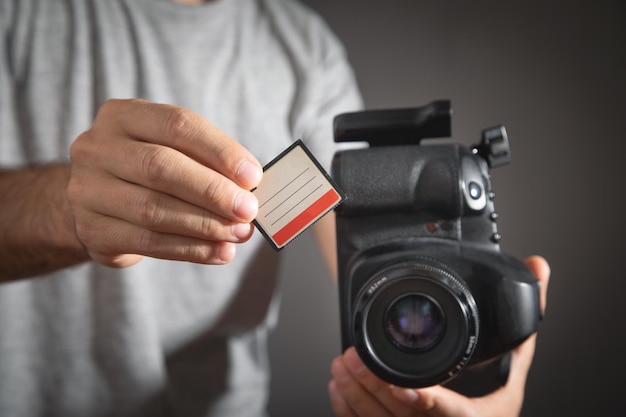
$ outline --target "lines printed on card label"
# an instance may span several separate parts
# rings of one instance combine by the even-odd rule
[[[264,168],[263,180],[253,192],[259,201],[259,211],[254,223],[276,250],[281,249],[314,223],[343,201],[343,195],[334,184],[331,179],[300,140],[291,146]]]
[[[310,169],[307,167],[304,171],[299,174],[292,180],[283,187],[275,194],[270,197],[266,202],[259,207],[261,209],[273,200],[278,204],[274,207],[269,209],[265,216],[267,218],[278,209],[287,204],[292,197],[296,196],[309,184],[316,178],[314,176],[310,178],[300,187],[295,182]],[[280,219],[297,206],[297,204],[291,207],[288,211],[271,224],[276,224]],[[281,194],[284,194],[285,192],[290,193],[284,199],[280,199]],[[318,188],[322,186],[319,184]],[[304,199],[306,199],[306,195]]]

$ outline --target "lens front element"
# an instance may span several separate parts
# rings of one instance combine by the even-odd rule
[[[425,295],[419,294],[409,294],[399,298],[392,303],[387,311],[385,319],[387,333],[393,343],[400,348],[404,348],[412,350],[426,350],[437,344],[444,333],[445,327],[445,319],[444,314],[440,306],[431,298]]]

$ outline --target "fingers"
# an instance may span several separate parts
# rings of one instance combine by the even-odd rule
[[[340,392],[336,380],[331,380],[328,386],[328,389],[330,397],[333,410],[336,416],[341,417],[357,417],[348,404]]]
[[[354,348],[349,348],[342,356],[335,359],[330,367],[334,378],[329,385],[329,390],[334,411],[340,417],[350,417],[354,416],[365,417],[375,416],[414,417],[422,416],[427,417],[470,417],[477,416],[471,400],[457,393],[439,386],[418,390],[393,386],[381,380],[370,371],[359,358]]]
[[[257,215],[258,203],[255,196],[218,172],[203,165],[174,149],[158,145],[126,140],[121,137],[110,138],[108,145],[89,155],[79,155],[75,151],[74,158],[82,157],[83,162],[89,160],[88,168],[90,173],[96,166],[114,178],[142,186],[147,189],[162,192],[194,205],[207,209],[223,217],[236,221],[249,223]]]
[[[208,264],[224,264],[230,262],[235,254],[234,244],[226,242],[216,242],[157,232],[139,227],[116,219],[103,216],[93,216],[87,231],[84,226],[78,227],[78,232],[92,259],[107,266],[120,267],[132,265],[126,254],[139,254],[156,258],[177,260]]]
[[[159,192],[127,182],[117,181],[105,175],[98,183],[98,188],[81,187],[82,206],[92,212],[101,215],[119,219],[156,232],[175,234],[202,239],[240,243],[246,241],[251,235],[253,230],[251,223],[233,221],[219,216],[208,210],[175,198],[168,194]],[[130,196],[126,199],[115,198],[121,194]]]
[[[547,291],[551,272],[550,267],[548,263],[544,258],[540,256],[535,255],[526,259],[525,262],[527,266],[533,275],[537,278],[540,283],[541,290],[540,295],[540,302],[542,311],[545,311],[547,303]]]
[[[100,110],[94,128],[98,127],[98,121],[116,120],[116,128],[113,133],[175,149],[196,160],[201,164],[211,168],[235,182],[244,189],[251,189],[258,185],[261,178],[262,168],[254,156],[242,146],[201,116],[187,109],[163,104],[157,104],[142,100],[108,100]]]
[[[200,116],[186,109],[139,100],[110,100],[102,106],[91,129],[79,136],[71,147],[72,173],[66,193],[74,215],[77,236],[94,260],[112,266],[125,266],[137,261],[139,255],[196,262],[222,264],[230,261],[236,252],[233,244],[246,241],[253,232],[251,221],[256,217],[258,206],[256,198],[249,190],[258,185],[262,175],[261,165],[245,148]]]
[[[364,364],[358,356],[356,351],[353,347],[345,351],[344,355],[335,359],[331,366],[331,372],[334,378],[334,395],[331,391],[331,398],[338,416],[345,416],[356,415],[361,417],[372,416],[396,416],[400,417],[413,415],[410,407],[398,401],[391,393],[391,385],[383,381],[373,374]]]

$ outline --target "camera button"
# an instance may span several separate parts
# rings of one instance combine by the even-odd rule
[[[481,212],[487,205],[487,193],[489,190],[488,183],[485,183],[485,178],[477,161],[471,157],[466,156],[462,158],[461,165],[461,186],[466,208],[470,210],[470,212]]]
[[[471,181],[468,186],[469,192],[470,197],[475,200],[478,200],[482,195],[482,187],[477,183],[473,181]]]

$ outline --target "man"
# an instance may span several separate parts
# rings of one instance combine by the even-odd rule
[[[0,157],[0,257],[0,415],[33,416],[160,415],[263,416],[267,397],[268,368],[265,342],[275,320],[274,280],[278,258],[250,224],[259,206],[250,191],[262,178],[261,166],[301,136],[315,155],[327,164],[333,151],[329,125],[333,115],[361,107],[354,78],[340,45],[320,19],[296,2],[281,0],[223,0],[190,6],[167,0],[1,0],[0,5]],[[363,375],[352,368],[356,361],[349,351],[333,368],[338,381],[330,386],[338,415],[360,415],[359,399],[373,399],[366,391],[354,395],[349,391]],[[398,412],[414,409],[430,397],[422,391],[413,405],[415,392],[391,390]],[[316,228],[330,263],[334,260],[332,224],[327,218]],[[341,378],[341,362],[356,379]],[[521,388],[515,387],[514,392],[521,400]],[[387,405],[390,396],[376,402]]]

